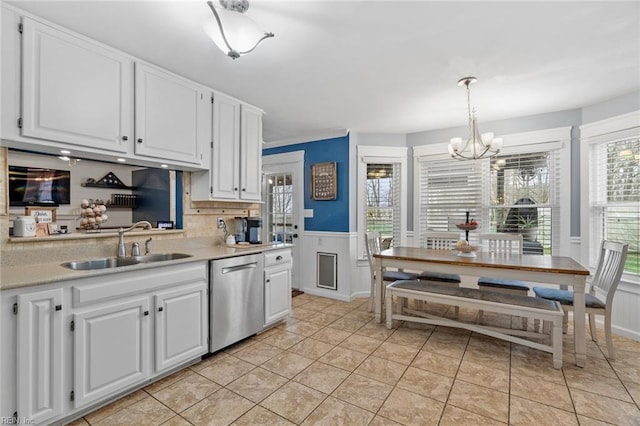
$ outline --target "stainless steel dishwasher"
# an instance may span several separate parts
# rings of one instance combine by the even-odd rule
[[[209,348],[210,352],[214,352],[261,331],[264,325],[263,255],[261,253],[211,261],[210,306],[210,339]]]

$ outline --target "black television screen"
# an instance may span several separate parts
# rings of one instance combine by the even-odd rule
[[[48,169],[16,166],[9,166],[9,192],[10,206],[55,206],[61,204],[70,204],[70,171]]]

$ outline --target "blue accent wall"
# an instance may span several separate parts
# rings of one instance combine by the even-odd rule
[[[314,218],[305,218],[305,230],[314,231],[349,232],[349,135],[342,137],[322,140],[266,149],[263,150],[263,156],[304,150],[304,209],[313,209]],[[338,191],[336,200],[316,201],[311,199],[311,165],[323,162],[337,162],[337,187]]]

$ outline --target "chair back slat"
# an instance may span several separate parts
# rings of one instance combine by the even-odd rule
[[[498,254],[523,254],[523,238],[521,234],[495,233],[486,233],[484,234],[480,234],[479,238],[481,243],[487,241],[489,253]]]
[[[429,231],[425,233],[426,248],[450,250],[454,248],[456,243],[460,240],[460,234],[457,232],[445,231],[439,232],[433,231]]]
[[[368,260],[371,262],[373,254],[377,254],[381,252],[381,238],[379,232],[366,232],[366,252]]]
[[[624,265],[627,257],[628,245],[623,243],[608,241],[603,241],[597,268],[591,283],[592,288],[597,288],[605,292],[606,296],[606,304],[609,305],[612,301],[613,296],[621,278],[624,269]]]

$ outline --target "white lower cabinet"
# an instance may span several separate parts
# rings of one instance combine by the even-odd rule
[[[38,289],[31,287],[2,291],[0,299],[0,375],[3,387],[0,393],[0,418],[33,419],[35,424],[59,423],[82,410],[87,410],[138,386],[142,386],[180,366],[197,359],[208,352],[208,269],[206,261],[202,261],[98,276],[43,285]]]
[[[158,268],[92,279],[90,283],[74,285],[72,291],[74,304],[82,307],[73,315],[74,377],[74,406],[81,407],[116,393],[206,353],[208,330],[208,275],[206,263],[193,263],[169,268]]]
[[[12,308],[18,315],[17,326],[17,409],[16,414],[21,418],[32,419],[35,424],[41,424],[62,414],[63,408],[62,400],[63,394],[62,380],[63,362],[63,341],[62,337],[63,317],[62,305],[63,295],[62,289],[51,289],[17,296],[17,304]]]
[[[292,265],[290,248],[285,250],[270,251],[265,253],[264,283],[265,313],[265,326],[268,326],[287,317],[290,312],[291,306],[291,271]]]
[[[208,327],[208,310],[207,283],[198,283],[182,286],[176,289],[159,293],[155,296],[155,372],[161,372],[203,354],[207,351]]]
[[[124,302],[117,302],[99,309],[93,309],[73,315],[74,343],[74,400],[76,406],[84,406],[145,379],[150,375],[149,354],[149,337],[152,324],[150,317],[148,296]]]

